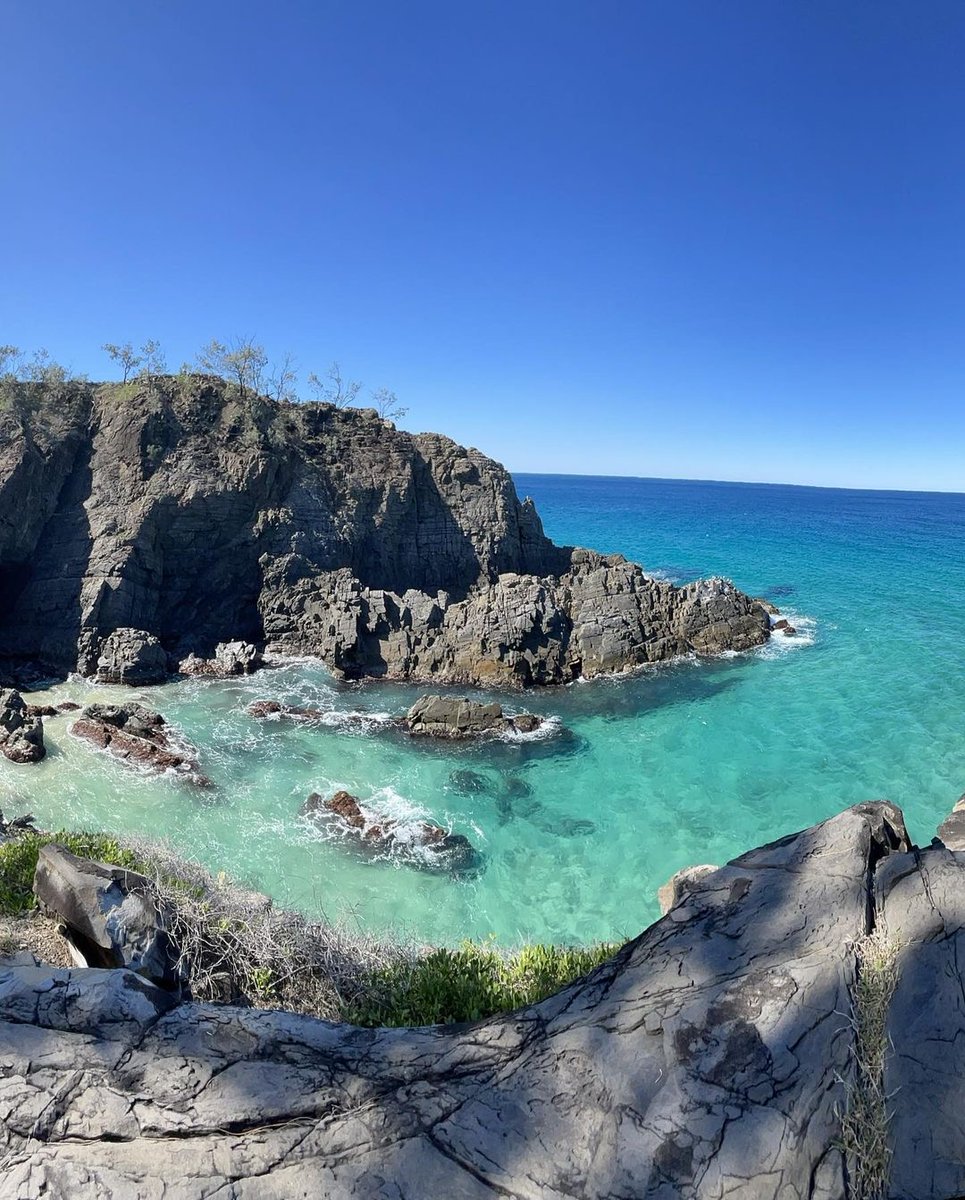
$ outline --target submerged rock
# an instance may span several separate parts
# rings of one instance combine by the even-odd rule
[[[451,833],[440,826],[424,821],[405,823],[389,818],[380,818],[366,814],[357,798],[344,790],[327,799],[313,792],[302,806],[301,814],[317,823],[323,823],[333,828],[367,853],[379,856],[389,854],[420,869],[456,873],[477,869],[481,858],[464,835]]]
[[[420,698],[408,710],[403,722],[411,735],[460,740],[508,732],[534,732],[542,723],[542,719],[531,714],[506,715],[500,703],[483,703],[464,698],[429,695]]]
[[[129,765],[142,767],[158,773],[172,772],[197,786],[211,786],[211,781],[200,771],[195,750],[179,743],[173,736],[164,717],[142,705],[135,703],[125,706],[98,704],[88,705],[69,730],[73,735],[89,742]]]
[[[462,769],[450,772],[448,784],[457,792],[466,795],[492,794],[495,787],[492,779],[477,772],[467,769]]]
[[[38,713],[32,712],[18,691],[4,688],[0,693],[0,752],[10,761],[21,764],[37,762],[45,756],[46,748],[44,743],[42,718]]]

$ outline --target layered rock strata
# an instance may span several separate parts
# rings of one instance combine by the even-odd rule
[[[934,1200],[962,1194],[965,1141],[952,1056],[961,1055],[961,974],[952,956],[965,923],[964,861],[945,849],[911,851],[899,810],[881,802],[857,806],[811,829],[750,852],[695,882],[682,903],[594,972],[540,1004],[464,1027],[367,1031],[279,1013],[181,1002],[130,971],[74,971],[19,965],[0,967],[0,1049],[5,1117],[0,1136],[5,1165],[0,1195],[25,1200],[45,1196],[194,1199],[219,1194],[274,1200],[295,1196],[515,1198],[602,1197],[847,1200],[850,1174],[841,1145],[841,1119],[855,1081],[855,1032],[849,1017],[856,976],[854,947],[882,920],[901,928],[904,960],[893,1009],[892,1128],[891,1200]]]
[[[620,558],[554,546],[544,534],[533,504],[519,501],[507,471],[484,455],[436,435],[402,433],[369,410],[339,410],[324,404],[290,405],[244,396],[216,378],[196,375],[123,385],[8,385],[0,415],[0,658],[141,684],[183,663],[215,662],[218,643],[241,641],[285,653],[316,655],[343,674],[521,686],[567,681],[688,654],[748,649],[770,636],[766,608],[721,579],[676,589]]]

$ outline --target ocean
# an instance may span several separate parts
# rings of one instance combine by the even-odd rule
[[[856,491],[749,484],[517,474],[519,495],[532,495],[553,539],[621,553],[674,582],[720,573],[777,604],[799,632],[744,655],[680,663],[509,699],[511,705],[553,717],[564,733],[464,747],[413,742],[385,728],[385,717],[402,713],[423,688],[380,683],[338,684],[315,662],[298,660],[238,681],[187,680],[133,693],[73,679],[53,689],[53,699],[142,698],[182,729],[217,787],[208,792],[138,775],[69,737],[67,716],[45,721],[49,756],[39,765],[17,766],[0,758],[0,806],[9,817],[30,810],[41,826],[100,829],[166,838],[187,854],[306,912],[435,943],[455,943],[464,937],[580,943],[633,935],[657,917],[656,890],[675,870],[694,863],[719,863],[866,799],[887,797],[903,807],[912,837],[925,845],[965,787],[965,495]],[[396,860],[359,859],[298,816],[307,794],[343,788],[382,814],[406,822],[429,818],[466,835],[482,854],[481,870],[470,878],[433,875]],[[260,697],[327,709],[331,724],[310,727],[252,720],[245,706]]]

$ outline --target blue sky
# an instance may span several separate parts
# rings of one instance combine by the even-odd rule
[[[96,378],[110,373],[100,343],[158,337],[175,367],[211,338],[253,335],[275,355],[290,349],[305,371],[339,360],[348,374],[395,390],[409,407],[408,428],[441,430],[520,469],[965,490],[965,4],[820,0],[498,3],[374,3],[75,0],[0,0],[4,32],[0,135],[0,342],[40,347]]]

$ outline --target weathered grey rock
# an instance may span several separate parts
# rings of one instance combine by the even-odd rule
[[[179,990],[181,981],[177,966],[178,956],[167,931],[165,915],[158,907],[148,879],[134,871],[78,857],[56,843],[41,846],[32,888],[43,909],[63,921],[68,938],[87,966],[112,968],[127,967],[160,987]]]
[[[632,563],[555,546],[545,536],[531,501],[519,501],[507,471],[483,455],[434,434],[410,435],[362,412],[315,404],[283,405],[238,393],[210,376],[126,386],[78,384],[67,390],[23,384],[21,400],[0,412],[0,515],[0,584],[0,659],[37,659],[54,667],[140,684],[163,678],[169,661],[211,662],[219,643],[242,641],[281,652],[318,655],[337,673],[514,686],[567,681],[684,654],[749,648],[770,636],[764,607],[720,580],[681,589],[650,579]]]
[[[18,691],[4,688],[0,692],[0,752],[9,760],[20,764],[36,762],[45,756],[46,750],[44,742],[42,716],[32,712]]]
[[[665,915],[673,908],[686,899],[695,884],[719,868],[713,865],[702,864],[685,868],[675,873],[668,882],[658,889],[657,895],[661,913]]]
[[[98,682],[138,686],[162,683],[169,675],[167,655],[156,637],[144,630],[128,628],[118,628],[104,638],[99,647],[96,668]]]
[[[421,821],[405,824],[370,811],[362,806],[358,798],[343,790],[327,799],[315,792],[310,795],[302,806],[300,814],[317,824],[326,826],[341,836],[348,845],[371,857],[388,858],[422,870],[459,874],[477,870],[481,864],[481,857],[464,835],[451,832],[431,822]]]
[[[181,661],[178,669],[181,674],[225,678],[235,676],[251,674],[263,664],[262,652],[254,645],[248,642],[235,641],[222,643],[217,646],[213,658],[207,659],[191,654]]]
[[[506,715],[499,703],[481,703],[465,698],[431,695],[421,697],[410,707],[403,722],[411,735],[460,740],[507,732],[535,732],[542,723],[542,719],[531,714]]]
[[[70,728],[71,734],[106,751],[126,764],[159,773],[171,772],[198,786],[210,786],[210,780],[201,772],[196,751],[175,737],[163,716],[140,704],[135,703],[127,705],[92,704],[83,709],[80,717]]]
[[[876,862],[907,843],[897,809],[877,804],[857,806],[821,825],[745,855],[697,883],[686,904],[679,906],[590,975],[536,1006],[467,1027],[366,1031],[276,1013],[188,1004],[171,1009],[165,994],[141,981],[128,993],[117,983],[132,974],[0,967],[0,1062],[2,1066],[0,1148],[6,1156],[0,1196],[28,1200],[44,1195],[189,1200],[216,1195],[262,1200],[296,1197],[490,1200],[494,1195],[529,1200],[557,1197],[720,1200],[845,1200],[838,1114],[851,1068],[852,1030],[846,1016],[855,968],[851,945],[869,926],[869,884]]]
[[[898,982],[889,1007],[887,1035],[894,1047],[886,1058],[885,1087],[891,1112],[890,1137],[893,1153],[888,1194],[889,1200],[944,1200],[965,1195],[965,854],[937,845],[925,849],[891,857],[877,869],[877,915],[898,947]]]
[[[938,829],[938,837],[949,850],[965,850],[965,794],[955,804],[952,811]]]

